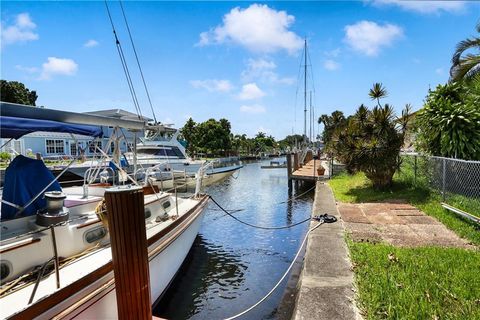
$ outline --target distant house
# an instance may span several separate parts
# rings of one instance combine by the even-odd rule
[[[1,151],[26,155],[30,152],[34,154],[39,153],[45,158],[63,156],[76,156],[83,154],[88,157],[99,153],[95,151],[97,146],[105,150],[114,127],[101,127],[105,136],[101,139],[94,139],[91,137],[80,135],[72,135],[65,133],[37,132],[28,134],[17,140],[12,140],[7,143],[8,139],[0,139]],[[86,112],[86,114],[108,117],[127,120],[140,120],[136,114],[120,109],[110,109],[90,112]],[[128,151],[133,146],[135,134],[127,130],[122,130],[122,136],[124,135],[126,139],[120,143],[120,149],[122,153]],[[106,150],[109,154],[113,152],[113,142]],[[144,136],[144,131],[135,133],[137,138]],[[141,117],[141,121],[151,121],[151,119],[146,117]]]

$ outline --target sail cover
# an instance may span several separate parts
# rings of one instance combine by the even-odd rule
[[[45,165],[42,160],[31,159],[22,155],[18,155],[10,164],[5,173],[5,179],[2,199],[8,202],[2,202],[0,218],[2,221],[15,218],[18,209],[8,204],[11,203],[20,206],[24,206],[48,185],[55,178],[52,173]],[[46,200],[41,196],[25,209],[20,216],[27,216],[35,214],[40,209],[46,207]],[[56,181],[45,191],[61,191],[60,184]]]
[[[88,125],[72,124],[48,120],[44,120],[23,118],[0,116],[0,138],[10,138],[17,139],[29,133],[40,131],[53,132],[59,132],[77,134],[95,137],[102,137],[103,133],[101,127]]]

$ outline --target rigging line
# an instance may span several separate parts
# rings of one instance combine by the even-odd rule
[[[108,5],[107,0],[104,1],[113,33],[115,37],[117,51],[119,55],[122,65],[124,71],[132,98],[139,120],[141,120],[141,111],[133,84],[123,52],[120,42],[117,35],[116,31],[110,11]]]
[[[315,89],[314,76],[313,70],[312,63],[310,55],[310,54],[307,50],[308,59],[310,63],[310,70],[312,85],[313,92],[315,93]]]
[[[129,35],[130,41],[132,45],[136,60],[140,73],[143,83],[145,90],[150,106],[154,119],[155,123],[157,123],[157,121],[153,106],[143,73],[143,71],[140,64],[135,45],[134,44],[133,39],[126,16],[125,12],[123,7],[122,0],[119,0],[120,5],[121,9],[123,15],[127,30]]]
[[[131,87],[130,91],[132,92],[133,100],[134,98],[134,103],[136,103],[137,114],[140,120],[141,120],[142,115],[140,107],[134,86],[131,77],[126,60],[126,59],[124,55],[123,50],[120,43],[117,38],[116,33],[115,35],[117,39],[117,48],[119,49],[119,53],[121,57],[124,68],[125,71],[126,69],[127,81],[129,82],[129,86]]]
[[[289,273],[292,268],[297,260],[308,238],[309,234],[319,227],[320,226],[326,222],[324,220],[320,220],[316,225],[308,230],[295,256],[286,271],[280,279],[270,291],[261,299],[253,305],[247,309],[233,316],[227,318],[224,320],[232,320],[237,318],[249,312],[255,308],[268,298],[278,287]]]
[[[245,222],[239,219],[226,210],[214,199],[210,196],[210,200],[215,204],[224,212],[231,217],[237,221],[248,226],[255,228],[267,230],[273,230],[286,229],[302,224],[311,220],[313,218],[308,218],[293,224],[285,226],[272,227],[262,226],[251,224],[247,222]]]
[[[298,97],[299,85],[301,76],[302,64],[300,63],[297,74],[297,84],[295,93],[294,110],[294,135],[296,132],[296,116]],[[302,50],[302,58],[303,56],[304,47]]]

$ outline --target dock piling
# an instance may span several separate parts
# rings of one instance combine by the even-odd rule
[[[293,171],[292,168],[292,155],[293,154],[289,153],[286,155],[287,165],[287,170],[288,184],[288,188],[289,190],[292,189],[292,182],[291,175]]]
[[[115,282],[118,315],[118,319],[152,319],[151,300],[149,282],[149,272],[144,207],[144,196],[142,187],[130,187],[120,186],[107,189],[105,193],[105,197],[111,245]]]

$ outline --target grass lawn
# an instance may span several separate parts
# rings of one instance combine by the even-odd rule
[[[332,189],[337,200],[341,202],[372,202],[390,199],[404,199],[427,214],[434,217],[463,238],[478,246],[480,245],[480,226],[471,221],[460,217],[454,213],[447,210],[440,206],[441,199],[440,195],[430,190],[429,188],[420,186],[415,187],[409,182],[404,180],[402,175],[396,175],[394,178],[394,184],[390,190],[382,191],[374,190],[369,181],[363,173],[358,173],[352,176],[345,174],[341,174],[335,177],[328,182]],[[458,196],[450,199],[449,204],[463,208],[470,206],[474,207],[469,199]],[[469,211],[473,214],[478,214],[477,212]],[[475,210],[480,210],[477,206]],[[459,205],[463,203],[463,207]]]
[[[480,253],[456,248],[423,247],[419,248],[401,248],[380,244],[356,243],[349,241],[349,245],[354,266],[356,281],[358,287],[360,308],[365,312],[364,319],[480,319],[480,278],[478,274],[480,263]]]
[[[480,267],[480,251],[454,248],[429,247],[401,248],[385,244],[355,243],[349,239],[348,244],[354,267],[356,282],[359,293],[359,305],[366,319],[480,319],[480,278],[478,274]],[[404,175],[396,175],[391,189],[386,191],[375,191],[364,174],[359,173],[352,176],[342,174],[333,178],[329,182],[337,200],[341,202],[371,202],[392,199],[404,199],[427,214],[433,216],[456,233],[476,246],[480,246],[480,227],[472,222],[462,218],[440,207],[440,196],[426,187],[412,185]],[[471,203],[466,198],[458,198],[456,201]]]

